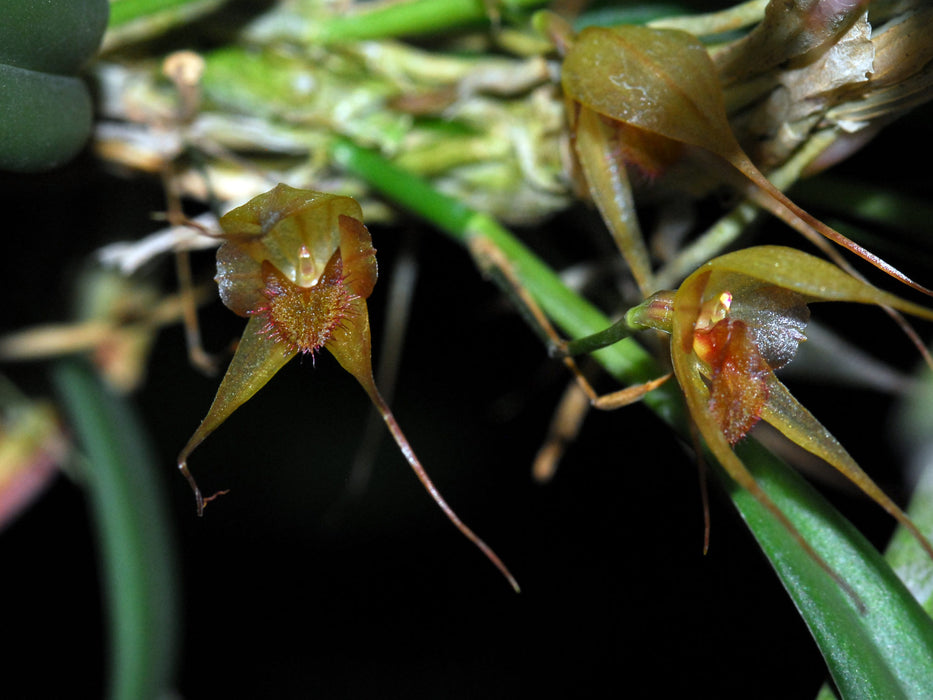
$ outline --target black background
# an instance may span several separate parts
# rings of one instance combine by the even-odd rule
[[[193,455],[190,464],[205,490],[231,489],[198,520],[190,492],[173,467],[175,456],[207,410],[217,383],[188,366],[182,332],[172,327],[159,336],[145,387],[133,399],[154,443],[175,530],[182,606],[176,689],[182,697],[514,698],[545,692],[573,697],[610,693],[703,694],[710,697],[813,697],[825,670],[806,628],[720,489],[712,487],[713,528],[711,553],[703,557],[700,497],[693,458],[650,413],[638,405],[610,414],[592,414],[550,485],[532,483],[530,465],[567,377],[457,246],[426,229],[416,241],[420,275],[393,408],[421,459],[455,510],[502,556],[524,588],[520,595],[454,530],[420,487],[386,435],[367,491],[357,500],[346,498],[348,472],[370,409],[364,392],[329,357],[293,362]],[[39,502],[0,535],[5,636],[14,647],[3,672],[6,697],[94,696],[103,692],[108,657],[95,536],[81,489],[62,476]],[[81,261],[104,241],[136,237],[157,227],[149,213],[164,208],[157,183],[142,177],[115,177],[88,156],[49,176],[3,176],[0,201],[7,216],[4,274],[6,330],[69,317],[71,283]],[[899,455],[884,437],[891,400],[868,391],[803,387],[797,394],[901,503]],[[929,184],[877,158],[900,152],[929,131],[921,119],[846,165],[851,174],[885,177],[929,194]],[[381,333],[385,288],[405,230],[378,226],[372,228],[383,277],[370,302],[374,331]],[[864,499],[832,494],[847,515],[880,545],[893,526],[887,517]],[[238,335],[243,322],[214,301],[201,312],[207,346],[219,350]],[[909,367],[917,358],[880,316],[872,316],[860,338]],[[32,395],[50,395],[44,365],[6,366],[8,375]],[[580,217],[573,213],[524,236],[541,250],[547,238],[571,235]],[[195,256],[198,273],[211,276],[211,253]],[[171,263],[152,271],[172,285]]]

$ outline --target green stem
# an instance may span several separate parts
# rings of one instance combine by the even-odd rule
[[[218,8],[225,0],[115,0],[111,2],[110,16],[102,48],[105,52],[127,44],[152,38],[200,17]]]
[[[63,360],[54,367],[53,378],[85,456],[82,473],[97,528],[110,617],[111,673],[109,697],[115,700],[134,700],[165,696],[171,690],[178,614],[175,592],[175,562],[159,485],[155,477],[155,460],[131,406],[108,390],[88,367],[76,360]]]
[[[625,338],[630,337],[634,332],[628,322],[627,317],[623,317],[605,329],[596,333],[566,342],[565,353],[569,356],[575,356],[593,353],[598,350],[614,344]]]
[[[419,35],[490,20],[490,11],[506,13],[545,5],[547,0],[491,0],[487,3],[482,0],[410,0],[406,2],[382,3],[373,9],[361,12],[335,16],[321,23],[311,38],[316,43],[327,43],[379,39],[401,36]]]
[[[174,17],[179,17],[189,15],[194,12],[201,12],[204,7],[214,8],[220,4],[223,0],[116,0],[111,3],[110,18],[108,28],[113,29],[134,21],[150,19],[156,16],[170,15]]]

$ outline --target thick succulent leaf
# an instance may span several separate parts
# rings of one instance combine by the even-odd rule
[[[3,21],[0,25],[0,63],[16,66],[49,74],[74,75],[95,55],[107,25],[109,5],[105,0],[49,0],[45,2],[35,2],[31,0],[5,0],[3,8]]]
[[[0,63],[0,83],[3,87],[3,98],[0,102],[0,169],[16,172],[36,172],[58,167],[75,156],[84,145],[93,126],[93,101],[86,85],[80,78],[49,74]]]
[[[107,24],[109,4],[106,0],[47,0],[43,2],[28,0],[4,0],[0,25],[0,83],[4,97],[0,102],[0,168],[17,172],[43,171],[59,166],[74,157],[86,142],[93,126],[93,100],[86,84],[75,75],[96,52]]]

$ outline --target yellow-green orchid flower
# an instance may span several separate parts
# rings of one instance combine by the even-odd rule
[[[933,311],[875,288],[830,263],[794,249],[776,246],[761,246],[730,253],[709,261],[688,277],[676,292],[659,292],[628,312],[626,321],[630,328],[652,328],[670,333],[673,371],[682,389],[690,415],[705,442],[728,474],[777,516],[815,558],[819,559],[756,482],[732,448],[760,420],[766,421],[793,442],[829,463],[905,526],[933,557],[933,548],[905,513],[880,489],[833,436],[787,389],[774,372],[794,357],[809,316],[807,304],[823,301],[844,301],[885,306],[933,321]]]
[[[250,319],[208,414],[178,456],[178,466],[194,491],[200,514],[206,502],[186,465],[192,451],[298,353],[313,354],[325,348],[358,380],[380,413],[409,464],[436,503],[459,530],[485,554],[517,590],[517,584],[497,555],[460,520],[432,483],[374,382],[371,359],[371,337],[366,300],[372,292],[377,276],[375,252],[358,203],[352,198],[291,188],[281,184],[220,218],[223,243],[217,253],[217,281],[222,301],[234,312]]]

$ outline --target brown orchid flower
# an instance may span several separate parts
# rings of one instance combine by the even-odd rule
[[[250,319],[207,415],[180,453],[177,465],[194,490],[199,515],[210,498],[203,498],[186,464],[191,452],[295,356],[327,350],[359,382],[381,414],[402,453],[427,491],[457,528],[485,554],[517,590],[517,584],[497,555],[460,520],[432,483],[375,384],[371,360],[371,337],[366,300],[372,292],[377,276],[375,252],[358,203],[349,197],[295,189],[281,184],[220,218],[223,243],[217,253],[217,281],[222,301],[229,309]]]
[[[776,246],[759,246],[723,255],[710,261],[688,277],[676,292],[660,291],[627,313],[624,323],[632,330],[651,328],[670,333],[673,372],[685,396],[688,411],[703,440],[729,475],[776,516],[817,561],[823,562],[759,486],[732,448],[760,421],[768,422],[792,442],[826,461],[887,511],[917,538],[932,558],[933,548],[909,517],[879,488],[824,426],[796,399],[774,373],[794,358],[809,317],[808,303],[827,301],[844,301],[883,306],[933,321],[933,311],[876,288],[852,276],[828,262],[794,249]]]

